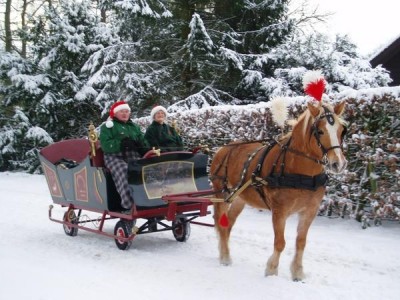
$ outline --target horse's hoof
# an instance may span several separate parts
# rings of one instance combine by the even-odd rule
[[[232,261],[229,257],[228,259],[220,259],[220,265],[224,266],[228,266],[232,265]]]
[[[266,276],[264,277],[272,276],[276,276],[278,275],[278,271],[277,270],[273,271],[269,270],[265,270],[264,275]]]
[[[264,274],[266,277],[271,276],[277,276],[278,274],[278,267],[271,267],[269,262],[268,261]]]

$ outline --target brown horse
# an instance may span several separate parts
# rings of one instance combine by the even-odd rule
[[[296,248],[294,258],[291,264],[292,279],[296,281],[304,278],[302,259],[305,247],[308,230],[318,211],[320,203],[324,195],[327,177],[325,169],[338,174],[345,169],[347,162],[341,149],[342,137],[345,131],[345,122],[340,118],[346,104],[342,102],[333,107],[320,102],[317,106],[310,104],[294,124],[291,132],[272,145],[267,146],[260,143],[234,143],[223,146],[214,155],[210,170],[210,176],[217,198],[225,198],[225,202],[214,202],[214,213],[215,225],[219,240],[219,256],[221,265],[231,265],[231,260],[229,246],[229,238],[233,225],[246,204],[261,209],[271,209],[274,234],[274,250],[266,265],[265,275],[277,275],[280,256],[285,246],[284,230],[287,218],[296,212],[299,216],[297,231]]]

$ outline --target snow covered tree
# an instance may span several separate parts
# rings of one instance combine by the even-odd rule
[[[3,67],[1,73],[2,84],[1,93],[3,97],[1,110],[18,111],[18,116],[23,116],[30,128],[42,128],[49,137],[43,140],[49,141],[86,135],[86,128],[91,120],[95,122],[99,120],[99,108],[93,104],[92,99],[96,93],[93,89],[83,96],[77,92],[82,88],[85,78],[81,76],[81,68],[93,52],[118,41],[118,39],[106,25],[100,23],[97,18],[90,10],[91,1],[70,1],[62,0],[57,7],[49,7],[41,18],[32,21],[31,28],[26,35],[29,46],[29,55],[27,59],[18,58],[18,55],[1,55],[0,63]],[[14,143],[34,146],[32,142],[32,135],[38,131],[26,130],[19,130],[20,134],[11,139],[2,139],[1,148],[8,147]],[[3,130],[8,132],[8,128],[14,128],[12,124],[4,124]],[[24,156],[16,150],[15,156]],[[87,96],[92,94],[92,98]]]
[[[82,70],[89,79],[81,91],[82,96],[88,91],[96,90],[97,94],[94,101],[101,106],[104,115],[106,114],[110,105],[116,100],[123,99],[129,102],[133,108],[133,115],[156,103],[165,104],[158,101],[159,96],[166,93],[164,80],[170,81],[168,67],[168,62],[165,58],[164,46],[165,42],[161,35],[167,35],[168,28],[163,28],[164,20],[171,15],[163,1],[154,0],[144,1],[129,0],[121,1],[112,1],[102,0],[102,7],[107,8],[109,14],[108,19],[114,24],[121,39],[121,43],[116,43],[94,53],[87,61]]]
[[[194,91],[199,90],[199,86],[196,90],[195,86],[199,84],[201,89],[210,82],[208,76],[212,76],[213,70],[213,66],[212,61],[215,60],[215,47],[204,26],[203,22],[198,14],[195,13],[189,25],[190,29],[190,32],[188,36],[187,41],[183,47],[180,66],[182,69],[182,79],[186,84],[188,89],[189,95]]]
[[[203,66],[212,66],[209,72],[205,72],[207,80],[203,81],[201,86],[189,91],[191,95],[181,104],[200,99],[211,100],[209,104],[214,105],[220,103],[242,104],[260,101],[257,95],[254,95],[247,85],[239,86],[244,77],[258,65],[268,51],[277,45],[284,42],[293,30],[293,21],[287,17],[287,1],[238,1],[208,1],[208,5],[195,7],[197,13],[203,22],[205,32],[201,35],[207,37],[203,42],[205,44],[209,43],[208,39],[213,43],[213,57],[203,57]],[[191,38],[194,34],[193,30],[199,32],[201,27],[197,28],[189,26]],[[183,80],[192,79],[186,72]],[[201,36],[197,35],[198,41]],[[192,87],[186,83],[187,86]]]
[[[112,12],[110,19],[118,26],[122,44],[103,49],[93,55],[83,69],[89,73],[88,86],[99,91],[96,101],[106,108],[117,98],[125,98],[136,108],[134,114],[141,114],[150,108],[155,103],[168,105],[184,99],[211,104],[255,102],[261,100],[251,91],[246,91],[244,86],[239,90],[237,86],[242,78],[263,60],[264,53],[286,40],[293,28],[294,23],[287,17],[288,1],[277,0],[227,1],[202,0],[193,2],[188,0],[170,1],[153,0],[144,1],[127,0],[114,2],[102,1]]]
[[[276,47],[263,57],[260,61],[257,67],[247,71],[246,75],[239,84],[241,88],[252,90],[254,95],[258,95],[260,99],[267,101],[270,97],[282,95],[291,96],[297,96],[304,95],[302,84],[302,77],[307,70],[321,70],[328,82],[327,93],[336,93],[349,88],[357,89],[387,86],[391,80],[387,71],[383,67],[372,68],[367,59],[361,57],[357,52],[356,46],[350,42],[346,36],[337,36],[335,42],[331,42],[327,36],[322,34],[317,33],[305,36],[297,34],[293,36],[291,40]],[[271,75],[267,76],[265,69],[273,71]]]
[[[2,113],[2,117],[0,120],[0,170],[23,170],[31,173],[38,172],[39,163],[37,154],[40,149],[53,141],[47,132],[43,128],[32,125],[28,118],[19,107],[15,107],[12,111],[8,111],[1,109]]]
[[[19,82],[20,78],[25,78],[25,76],[31,76],[34,66],[27,61],[16,54],[8,53],[1,53],[0,57],[0,96],[0,160],[0,170],[7,170],[20,169],[24,170],[35,171],[38,165],[37,157],[35,151],[37,147],[46,145],[46,142],[51,142],[51,139],[44,130],[39,130],[33,131],[35,127],[27,115],[18,104],[28,105],[26,110],[29,111],[29,103],[25,103],[21,100],[24,95],[24,89],[30,90],[33,94],[38,91],[37,86],[41,84],[46,85],[46,79],[39,76],[28,82],[23,83]],[[40,131],[40,136],[34,137],[32,133]]]
[[[38,77],[45,78],[47,84],[40,84],[36,91],[25,90],[24,98],[19,97],[18,102],[25,101],[23,107],[32,107],[31,112],[37,114],[35,120],[47,123],[46,128],[56,139],[82,135],[82,125],[87,124],[89,120],[96,117],[98,109],[93,109],[89,98],[82,98],[77,93],[83,85],[82,78],[80,74],[81,69],[90,54],[118,40],[104,25],[100,24],[97,18],[89,11],[90,1],[61,1],[57,8],[49,8],[43,17],[33,23],[32,29],[27,37],[32,44],[30,49],[32,60],[37,67],[32,74],[19,78],[14,78],[14,83],[22,85],[28,83]]]

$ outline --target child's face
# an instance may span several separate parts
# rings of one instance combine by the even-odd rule
[[[130,111],[128,109],[124,109],[119,111],[118,110],[115,114],[115,117],[121,121],[123,122],[127,122],[129,120],[130,116]]]
[[[165,117],[166,117],[165,113],[162,110],[158,111],[156,114],[155,112],[154,119],[155,121],[161,124],[165,121]]]

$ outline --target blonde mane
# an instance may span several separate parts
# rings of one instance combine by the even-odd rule
[[[301,133],[304,137],[306,135],[308,126],[312,119],[311,115],[308,109],[307,109],[296,119],[292,119],[287,122],[290,127],[292,128],[289,132],[282,136],[279,140],[280,142],[285,141],[291,137],[293,132],[301,122],[303,124],[302,128]]]

